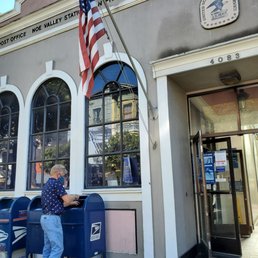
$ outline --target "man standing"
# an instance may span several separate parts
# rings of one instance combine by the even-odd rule
[[[44,186],[42,192],[41,199],[42,209],[43,213],[40,220],[41,226],[44,232],[44,239],[43,258],[60,258],[63,252],[63,231],[60,216],[64,210],[64,206],[74,205],[78,205],[79,195],[67,194],[63,186],[62,180],[60,180],[65,173],[67,172],[64,166],[60,164],[52,166],[50,173],[50,177],[47,182]]]

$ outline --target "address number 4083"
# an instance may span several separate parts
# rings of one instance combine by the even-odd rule
[[[222,56],[216,57],[217,58],[212,58],[210,61],[211,64],[217,64],[221,63],[228,62],[239,59],[240,58],[240,54],[238,53],[233,53],[235,54],[230,54]]]

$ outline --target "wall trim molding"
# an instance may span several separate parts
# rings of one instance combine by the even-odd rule
[[[149,138],[148,131],[149,133],[148,114],[148,107],[147,100],[145,96],[141,87],[138,87],[139,101],[139,107],[141,114],[139,117],[140,135],[141,169],[141,175],[142,185],[141,192],[134,192],[134,195],[141,195],[136,200],[142,200],[143,224],[144,232],[143,230],[144,246],[144,258],[154,258],[154,241],[153,220],[152,201],[151,180],[149,146]],[[116,52],[112,54],[106,52],[106,55],[101,56],[96,68],[96,69],[102,65],[109,62],[114,61],[119,61],[123,62],[127,64],[131,67],[131,63],[128,57],[125,53],[118,53]],[[145,89],[147,88],[147,82],[145,77],[144,72],[140,64],[136,59],[132,57],[135,66]],[[137,196],[129,195],[122,195],[127,200],[131,199],[132,200]],[[113,197],[107,194],[105,198],[109,198],[114,199],[115,195],[113,193]],[[122,189],[116,193],[120,196],[122,191]],[[109,46],[111,49],[112,52],[112,46]],[[128,188],[127,191],[131,191]],[[139,80],[138,83],[139,86]]]
[[[240,53],[240,58],[238,59],[246,58],[258,55],[258,34],[230,41],[223,43],[200,49],[195,50],[172,56],[154,61],[151,62],[153,75],[154,79],[159,77],[172,75],[176,73],[193,70],[195,69],[212,66],[211,59],[214,58],[225,55],[237,53]]]

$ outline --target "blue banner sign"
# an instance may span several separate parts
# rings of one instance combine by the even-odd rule
[[[214,162],[214,156],[212,152],[210,153],[205,153],[204,156],[204,165],[206,181],[207,184],[213,184],[215,183],[215,179]]]

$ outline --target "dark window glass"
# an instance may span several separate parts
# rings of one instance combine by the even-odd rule
[[[63,103],[65,104],[60,104],[60,112],[62,115],[60,118],[60,129],[68,129],[70,128],[71,114],[71,103]]]
[[[52,78],[43,83],[38,89],[33,97],[32,106],[32,115],[30,139],[29,166],[29,172],[27,185],[27,189],[41,189],[48,179],[50,170],[53,165],[57,163],[64,165],[69,172],[70,164],[70,134],[71,112],[71,96],[70,91],[67,85],[63,80],[56,78]],[[67,175],[67,179],[64,186],[69,187],[69,175]]]
[[[35,108],[33,111],[33,123],[32,127],[33,129],[33,133],[36,133],[43,132],[44,118],[44,108]]]
[[[123,63],[114,62],[105,65],[97,70],[95,74],[95,84],[93,94],[88,103],[88,131],[85,180],[85,188],[106,187],[141,187],[140,166],[139,133],[138,104],[138,92],[136,76],[131,68]]]
[[[34,98],[34,105],[32,106],[37,107],[43,107],[45,103],[47,96],[45,90],[40,90],[42,91],[37,92],[37,94]]]
[[[11,119],[10,132],[11,136],[13,137],[17,137],[18,133],[18,125],[17,127],[18,123],[19,116],[18,114],[14,114]]]
[[[46,131],[50,131],[57,130],[57,126],[58,110],[58,105],[51,105],[53,106],[48,106],[46,109]]]
[[[9,124],[10,116],[8,115],[3,115],[1,116],[1,120],[0,124],[1,122],[0,129],[1,133],[1,137],[4,138],[8,137],[9,133]]]
[[[19,104],[17,98],[13,93],[9,92],[4,92],[0,94],[0,191],[7,190],[14,190],[15,183],[16,169],[17,143],[18,128],[19,112]]]
[[[49,98],[48,96],[47,103],[48,105],[55,104],[59,103],[58,102],[58,100],[56,96],[50,96]]]

